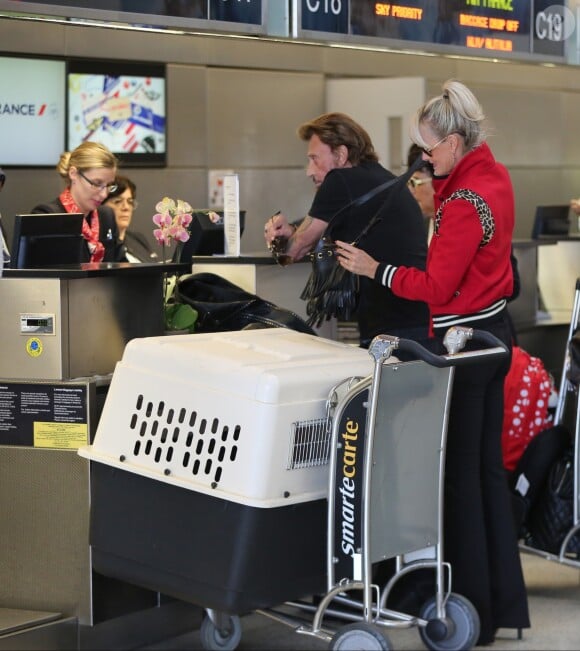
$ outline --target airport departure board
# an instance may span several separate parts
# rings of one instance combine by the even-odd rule
[[[101,18],[105,20],[125,22],[139,22],[139,18],[146,23],[162,26],[192,25],[203,26],[203,21],[218,21],[240,26],[263,27],[264,23],[262,5],[264,0],[19,0],[3,2],[2,6],[13,5],[15,10],[39,13],[43,10],[51,15],[68,16],[84,18]]]
[[[397,0],[390,2],[371,0],[0,0],[0,8],[27,13],[37,13],[93,20],[115,21],[148,26],[206,29],[264,35],[268,33],[268,15],[275,15],[287,21],[289,37],[313,39],[334,42],[369,43],[400,49],[414,47],[428,51],[510,58],[530,58],[536,60],[561,61],[566,59],[566,43],[575,31],[575,19],[565,0],[556,3],[552,0]],[[277,31],[276,36],[285,35]]]
[[[372,0],[301,0],[301,31],[296,35],[330,38],[338,34],[348,37],[351,41],[375,39],[390,43],[402,42],[428,45],[444,46],[486,56],[536,55],[536,58],[564,58],[568,24],[573,17],[563,3],[556,5],[550,0],[398,0],[394,2],[379,2]]]

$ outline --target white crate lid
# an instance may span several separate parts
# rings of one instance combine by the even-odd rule
[[[283,328],[266,328],[217,333],[210,333],[135,339],[127,343],[121,365],[183,378],[189,382],[200,383],[208,389],[218,389],[226,395],[235,395],[270,404],[304,400],[311,394],[313,387],[331,388],[337,380],[355,375],[364,376],[372,374],[374,362],[367,351],[355,346]]]

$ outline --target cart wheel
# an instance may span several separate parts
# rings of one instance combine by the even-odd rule
[[[242,629],[239,617],[234,615],[227,616],[227,624],[219,630],[214,623],[209,617],[205,617],[202,621],[200,629],[200,635],[202,647],[208,651],[234,651],[237,647],[241,639]]]
[[[329,648],[332,651],[392,651],[392,647],[389,639],[380,632],[373,626],[365,622],[348,624],[342,628],[335,634],[331,640]]]
[[[420,635],[426,647],[432,651],[456,651],[469,650],[476,644],[479,637],[480,627],[479,616],[475,608],[468,599],[459,594],[451,593],[445,605],[447,624],[443,621],[437,619],[436,598],[432,597],[422,607],[420,617],[429,621],[426,627],[419,628]]]

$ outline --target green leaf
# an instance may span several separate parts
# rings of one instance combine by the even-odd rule
[[[195,332],[195,324],[197,320],[198,314],[196,310],[192,306],[185,304],[174,303],[165,306],[165,324],[166,330],[187,330],[191,333]]]

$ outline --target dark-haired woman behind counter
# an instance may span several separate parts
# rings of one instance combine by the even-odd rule
[[[116,189],[110,193],[105,203],[113,209],[118,230],[118,235],[121,246],[121,260],[129,262],[158,262],[158,255],[152,248],[144,235],[129,229],[134,213],[138,206],[136,195],[136,184],[125,176],[117,175],[115,181]]]

